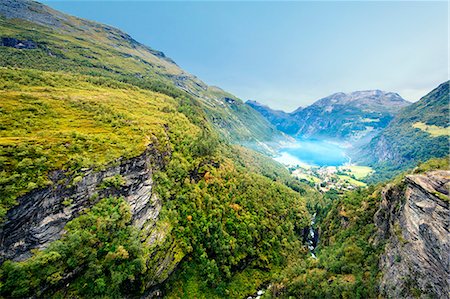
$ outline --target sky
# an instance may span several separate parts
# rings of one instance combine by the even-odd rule
[[[140,42],[165,53],[185,70],[195,75],[208,84],[218,86],[244,100],[255,100],[276,109],[290,111],[336,92],[349,92],[358,90],[379,89],[398,93],[407,100],[415,101],[449,78],[449,43],[448,2],[416,1],[313,1],[286,2],[282,1],[130,1],[42,1],[49,6],[66,13],[108,24],[121,29]]]

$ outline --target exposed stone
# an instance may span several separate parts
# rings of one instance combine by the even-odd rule
[[[103,171],[86,170],[81,175],[77,173],[76,177],[82,177],[76,184],[73,176],[68,178],[63,172],[59,171],[52,174],[51,179],[55,184],[47,188],[33,191],[19,198],[18,205],[8,211],[7,219],[0,230],[0,254],[1,262],[5,259],[22,260],[31,256],[31,249],[43,249],[62,235],[64,227],[68,222],[78,216],[81,212],[97,203],[100,199],[111,195],[116,196],[122,196],[129,202],[133,216],[133,222],[139,229],[152,227],[157,220],[161,206],[161,202],[152,190],[153,185],[152,176],[153,172],[161,166],[162,157],[150,147],[146,152],[139,156],[110,167]],[[119,188],[112,187],[106,188],[100,186],[105,179],[119,174],[125,183]]]
[[[7,37],[2,37],[0,40],[0,46],[11,47],[18,49],[33,49],[37,48],[37,44],[33,41],[29,40],[19,40],[15,38]]]
[[[388,298],[411,298],[415,297],[428,298],[447,298],[450,291],[448,281],[450,276],[449,259],[450,246],[449,235],[450,214],[449,209],[449,193],[450,171],[433,171],[425,174],[408,175],[401,185],[389,186],[385,189],[382,195],[383,199],[379,210],[375,215],[375,222],[378,228],[377,241],[387,240],[384,253],[380,259],[380,269],[382,273],[382,278],[380,284],[380,294]]]

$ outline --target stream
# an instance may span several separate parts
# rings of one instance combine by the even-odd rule
[[[315,254],[315,250],[319,241],[319,238],[318,229],[314,227],[316,219],[316,214],[315,212],[312,216],[311,222],[309,227],[307,236],[306,237],[306,242],[310,253],[312,257],[312,258],[317,259],[316,255]],[[266,284],[266,287],[264,287],[257,291],[257,292],[250,296],[246,297],[246,299],[260,299],[263,294],[268,291],[271,287],[271,285],[267,286]]]
[[[307,239],[308,248],[310,252],[312,257],[315,259],[317,259],[317,258],[314,252],[315,249],[319,240],[318,239],[318,233],[317,229],[314,228],[316,217],[316,213],[314,213],[312,217],[310,225],[308,234]]]

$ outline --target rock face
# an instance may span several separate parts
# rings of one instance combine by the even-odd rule
[[[424,174],[408,175],[401,185],[387,187],[383,192],[383,200],[379,210],[375,215],[375,222],[378,228],[378,241],[387,240],[385,250],[380,259],[380,269],[382,273],[382,278],[380,284],[380,294],[388,298],[447,298],[450,290],[448,280],[450,276],[449,259],[450,246],[449,237],[449,226],[450,222],[449,201],[450,171],[434,171]]]
[[[0,46],[11,47],[19,49],[33,49],[37,48],[37,44],[33,41],[29,40],[19,40],[15,38],[2,37],[0,40]]]
[[[1,261],[7,259],[22,260],[31,256],[31,249],[42,249],[47,247],[49,243],[61,237],[64,227],[68,222],[76,217],[84,210],[92,206],[102,198],[109,196],[122,196],[129,202],[133,215],[133,224],[139,228],[150,231],[151,227],[155,226],[161,207],[161,203],[157,196],[152,190],[153,184],[152,175],[155,170],[162,166],[163,157],[150,147],[143,154],[102,171],[96,171],[88,170],[80,175],[68,177],[62,172],[56,172],[51,175],[54,185],[44,189],[33,191],[18,199],[18,205],[8,211],[7,218],[0,231],[0,255]],[[120,185],[110,186],[104,183],[113,177],[120,180]]]

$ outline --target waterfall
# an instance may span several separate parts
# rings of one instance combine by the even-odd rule
[[[314,252],[315,249],[317,244],[318,238],[318,236],[316,236],[316,233],[314,228],[316,216],[316,213],[314,213],[310,224],[307,242],[309,251],[310,251],[312,257],[315,259],[317,258]]]

